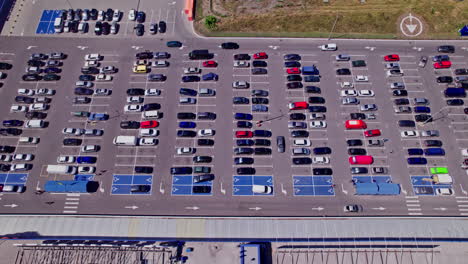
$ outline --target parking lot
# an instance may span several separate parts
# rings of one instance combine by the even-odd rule
[[[15,147],[13,154],[33,154],[32,169],[22,172],[4,172],[0,178],[5,185],[26,185],[25,193],[3,193],[2,202],[20,204],[16,212],[47,211],[61,213],[90,213],[98,211],[105,213],[182,214],[192,213],[221,215],[246,214],[285,215],[342,214],[345,204],[362,204],[364,215],[436,215],[441,214],[464,215],[467,208],[462,150],[468,147],[465,106],[448,106],[443,92],[448,85],[435,82],[438,76],[456,77],[455,69],[468,68],[466,51],[457,46],[457,52],[449,54],[452,65],[449,69],[434,69],[432,58],[437,54],[435,45],[428,45],[422,52],[401,48],[374,50],[339,43],[339,51],[320,51],[317,45],[307,49],[290,45],[280,50],[260,45],[253,49],[242,42],[237,50],[220,49],[220,43],[184,43],[182,48],[167,48],[165,44],[143,43],[137,48],[131,42],[109,47],[97,42],[87,49],[76,48],[81,43],[63,40],[59,47],[41,39],[33,48],[27,43],[6,48],[0,57],[0,61],[12,64],[1,90],[4,103],[1,108],[2,120],[28,121],[22,113],[9,112],[12,105],[30,107],[29,103],[14,102],[19,89],[52,89],[57,92],[49,97],[45,128],[24,128],[21,135],[1,136],[1,144]],[[67,56],[60,68],[60,81],[22,81],[31,53],[64,52]],[[76,94],[75,84],[87,74],[81,72],[87,60],[85,55],[98,53],[100,57],[98,69],[113,65],[116,70],[107,81],[92,81],[91,94]],[[99,182],[98,192],[89,194],[33,194],[49,180],[91,180]],[[286,88],[288,75],[284,57],[288,54],[299,54],[301,66],[316,66],[321,78],[312,82],[302,80],[302,88]],[[396,183],[402,187],[400,195],[355,195],[356,184]],[[56,165],[60,156],[71,156],[70,165],[80,167],[79,172],[73,175],[47,173],[47,165]],[[402,106],[417,107],[423,106],[416,98],[425,98],[433,119],[431,123],[418,121],[419,112],[398,113],[394,110]],[[409,149],[437,148],[431,144],[442,144],[445,155],[410,154]],[[196,48],[207,48],[213,55],[212,59],[189,60],[189,52]],[[436,167],[446,168],[453,182],[449,183],[435,181],[432,171]],[[138,62],[135,54],[147,51],[169,53],[169,58],[148,58]],[[114,145],[113,141],[117,136],[138,137],[139,145]],[[347,160],[357,154],[373,156],[372,164],[351,164]],[[363,119],[367,128],[346,129],[345,121]],[[398,63],[403,76],[387,76],[388,63]],[[249,54],[248,66],[235,65],[234,54]],[[20,144],[18,137],[40,137],[39,144]],[[305,102],[313,109],[291,110],[290,103]],[[108,117],[93,120],[76,112],[98,113]],[[285,137],[285,152],[278,152],[277,136]],[[407,158],[426,158],[426,164],[409,164]],[[398,120],[415,121],[415,127],[402,127]],[[398,53],[399,61],[385,61],[384,56]],[[233,88],[233,82],[248,82],[248,88]],[[158,111],[157,116],[147,117],[142,108]],[[84,130],[77,134],[64,134],[64,128]],[[350,60],[336,61],[337,54],[349,54]],[[370,137],[365,131],[378,129],[382,135]],[[428,56],[426,67],[418,66],[421,56]],[[427,137],[422,132],[437,129],[438,135]],[[171,173],[171,168],[189,168],[184,173]],[[166,78],[159,81],[151,80],[153,74],[162,74]],[[264,51],[268,56],[254,60],[253,55]],[[78,162],[79,157],[95,158],[94,162]],[[132,69],[137,65],[146,65],[144,73]],[[215,179],[200,180],[198,176],[211,174]],[[77,139],[79,143],[63,145],[66,139]],[[391,88],[392,83],[401,83],[405,89]],[[349,74],[339,75],[337,69],[349,69]],[[437,189],[448,189],[454,193],[443,195]],[[265,61],[261,67],[253,67],[254,61]],[[264,68],[261,74],[251,72],[253,68]],[[37,200],[27,205],[22,201],[32,198]],[[166,66],[156,66],[158,61],[167,61]],[[133,120],[139,127],[127,128]],[[355,60],[366,62],[356,67]],[[37,101],[38,95],[26,95]],[[5,164],[26,163],[17,160]],[[216,66],[202,62],[216,61]],[[92,130],[102,130],[102,135],[96,134]],[[195,113],[194,117],[187,116],[183,113]],[[200,81],[184,81],[187,76],[191,79]],[[151,168],[148,172],[138,167]],[[344,98],[357,98],[354,102]],[[308,74],[300,73],[302,79]]]

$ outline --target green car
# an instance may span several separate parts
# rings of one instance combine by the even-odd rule
[[[166,43],[167,47],[182,47],[182,43],[178,41],[169,41]]]
[[[448,174],[448,168],[444,167],[432,167],[434,168],[430,168],[430,172],[433,174]]]
[[[366,66],[366,62],[363,60],[354,60],[356,61],[352,61],[352,66],[355,67],[364,67]]]

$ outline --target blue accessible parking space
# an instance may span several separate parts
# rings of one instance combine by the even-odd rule
[[[390,176],[355,176],[354,175],[353,180],[356,184],[357,182],[362,183],[391,183],[391,181],[392,181]]]
[[[333,185],[333,181],[331,176],[293,176],[294,195],[301,196],[328,196],[335,195]]]
[[[152,186],[153,180],[153,175],[113,175],[113,182],[111,190],[111,194],[116,195],[151,195],[152,189],[148,192],[131,192],[131,185],[148,185]]]
[[[252,185],[257,185],[268,186],[273,187],[273,176],[262,176],[248,175],[242,176],[238,175],[233,177],[233,195],[252,196],[252,195],[269,196],[274,194],[274,188],[272,193],[268,194],[262,193],[254,193],[252,189]]]
[[[212,195],[212,181],[198,183],[194,183],[193,180],[193,176],[191,175],[175,175],[173,176],[172,187],[172,195]],[[210,193],[194,193],[193,190],[193,186],[209,186],[211,189]]]
[[[77,174],[76,176],[75,174],[74,180],[77,181],[93,181],[94,177],[94,174]]]
[[[61,16],[63,11],[59,10],[43,10],[43,12],[39,22],[36,30],[36,34],[53,34],[55,33],[54,28],[54,22],[56,18]]]
[[[22,173],[1,173],[0,176],[0,184],[7,185],[26,185],[28,174]]]
[[[431,176],[411,176],[411,181],[415,195],[423,195],[427,196],[427,195],[431,196],[435,195],[436,189],[441,188],[452,188],[452,186],[448,184],[433,184],[433,182],[431,178]]]

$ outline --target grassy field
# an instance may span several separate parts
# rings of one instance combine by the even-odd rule
[[[202,34],[209,36],[239,36],[300,37],[327,37],[337,16],[338,18],[333,37],[352,38],[403,38],[399,31],[399,22],[401,17],[410,13],[423,19],[425,31],[418,38],[430,39],[437,38],[454,39],[458,38],[458,29],[468,22],[468,0],[463,1],[449,0],[368,0],[362,5],[359,0],[329,0],[329,4],[323,3],[323,0],[246,0],[242,1],[224,0],[212,0],[211,4],[201,5],[202,1],[211,1],[209,0],[201,0],[197,2],[196,27]],[[215,30],[205,30],[203,23],[203,17],[209,14],[215,15],[219,21]],[[211,8],[215,3],[217,10]]]

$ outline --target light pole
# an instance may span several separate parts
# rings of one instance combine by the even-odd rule
[[[438,111],[433,114],[432,117],[422,123],[422,126],[424,126],[429,122],[444,118],[446,117],[446,115],[441,117],[437,119],[434,118],[437,114],[442,112],[445,109],[449,107],[450,106],[445,106]]]

